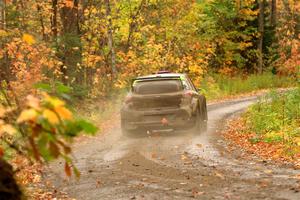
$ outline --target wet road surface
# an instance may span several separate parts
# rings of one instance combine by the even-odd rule
[[[292,168],[277,165],[265,160],[252,156],[244,158],[242,150],[233,152],[228,150],[227,145],[220,135],[220,130],[224,129],[224,125],[227,119],[241,112],[256,101],[256,97],[252,97],[210,105],[208,107],[208,130],[202,133],[184,132],[154,133],[150,135],[142,133],[130,137],[122,135],[119,125],[108,133],[102,134],[75,146],[74,153],[76,165],[81,173],[80,179],[73,178],[66,180],[63,170],[63,163],[59,162],[52,163],[47,177],[56,187],[68,193],[70,197],[87,200],[136,199],[155,199],[159,200],[168,199],[274,199],[300,199],[300,179],[296,178],[300,171]]]

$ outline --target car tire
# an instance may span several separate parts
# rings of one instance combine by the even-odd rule
[[[126,121],[121,119],[121,128],[122,134],[126,136],[130,136],[133,132],[134,131],[128,130],[124,127],[126,127]]]
[[[207,131],[207,119],[208,121],[207,108],[206,102],[205,99],[202,106],[201,115],[201,121],[200,119],[201,124],[200,127],[201,125],[201,130],[202,132]]]
[[[198,107],[193,117],[194,118],[193,121],[194,121],[193,126],[193,133],[194,131],[197,135],[201,130],[201,118],[199,106]]]
[[[129,131],[125,128],[126,126],[126,121],[121,119],[121,130],[123,135],[129,135],[130,131]]]

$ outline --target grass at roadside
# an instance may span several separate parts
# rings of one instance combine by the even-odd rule
[[[297,162],[300,158],[300,86],[297,89],[291,90],[284,93],[279,93],[275,91],[270,92],[267,96],[263,97],[258,103],[252,106],[245,112],[241,118],[232,122],[229,129],[225,135],[227,138],[253,153],[261,155],[268,158],[288,160]]]
[[[214,74],[205,78],[202,82],[201,87],[208,100],[212,100],[221,99],[225,97],[238,95],[248,93],[255,91],[266,89],[277,88],[283,88],[295,86],[297,84],[295,80],[291,78],[287,77],[281,77],[274,75],[270,73],[264,73],[266,74],[258,75],[255,74],[247,76],[241,76],[231,77]]]
[[[282,143],[288,148],[286,153],[292,155],[300,153],[300,88],[298,87],[297,89],[289,91],[285,93],[281,94],[273,91],[258,103],[251,107],[245,115],[244,118],[247,119],[247,124],[251,131],[256,132],[256,137],[252,139],[253,144],[258,140],[262,140],[266,142],[273,143]]]

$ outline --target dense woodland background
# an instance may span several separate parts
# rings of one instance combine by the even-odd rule
[[[129,86],[133,78],[139,75],[150,74],[162,70],[186,73],[192,78],[197,87],[202,88],[208,99],[224,98],[224,96],[266,88],[297,86],[300,76],[300,0],[294,0],[0,0],[0,181],[11,177],[11,185],[0,184],[0,193],[20,199],[21,193],[13,177],[17,171],[18,185],[25,185],[33,181],[34,174],[42,168],[38,167],[32,172],[33,163],[46,163],[61,156],[65,161],[64,169],[67,176],[80,174],[72,162],[70,142],[82,132],[93,134],[99,129],[73,112],[79,107],[73,102],[79,102],[90,119],[111,109],[119,107],[109,101]],[[248,115],[251,130],[255,132],[255,142],[264,140],[281,142],[300,156],[299,108],[300,90],[298,89],[283,96],[272,94],[273,103],[269,107],[269,101],[259,103]],[[103,122],[96,117],[96,123]],[[28,192],[28,197],[34,193]]]
[[[20,94],[24,93],[31,88],[34,83],[60,81],[74,89],[75,96],[82,97],[92,97],[107,96],[111,90],[126,87],[132,78],[138,75],[151,73],[164,69],[176,72],[184,72],[190,74],[198,86],[206,73],[214,72],[232,76],[239,74],[260,73],[271,70],[274,74],[296,76],[300,60],[299,46],[300,28],[300,2],[296,0],[84,0],[1,0],[0,5],[0,79],[4,80]]]

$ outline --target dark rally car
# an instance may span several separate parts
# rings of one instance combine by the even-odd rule
[[[138,130],[161,130],[165,129],[180,130],[194,128],[197,130],[201,130],[202,128],[206,128],[207,118],[207,113],[206,100],[205,96],[199,93],[190,79],[186,74],[172,73],[159,73],[157,74],[139,77],[133,80],[131,90],[125,99],[121,111],[121,125],[122,131],[126,133]]]

